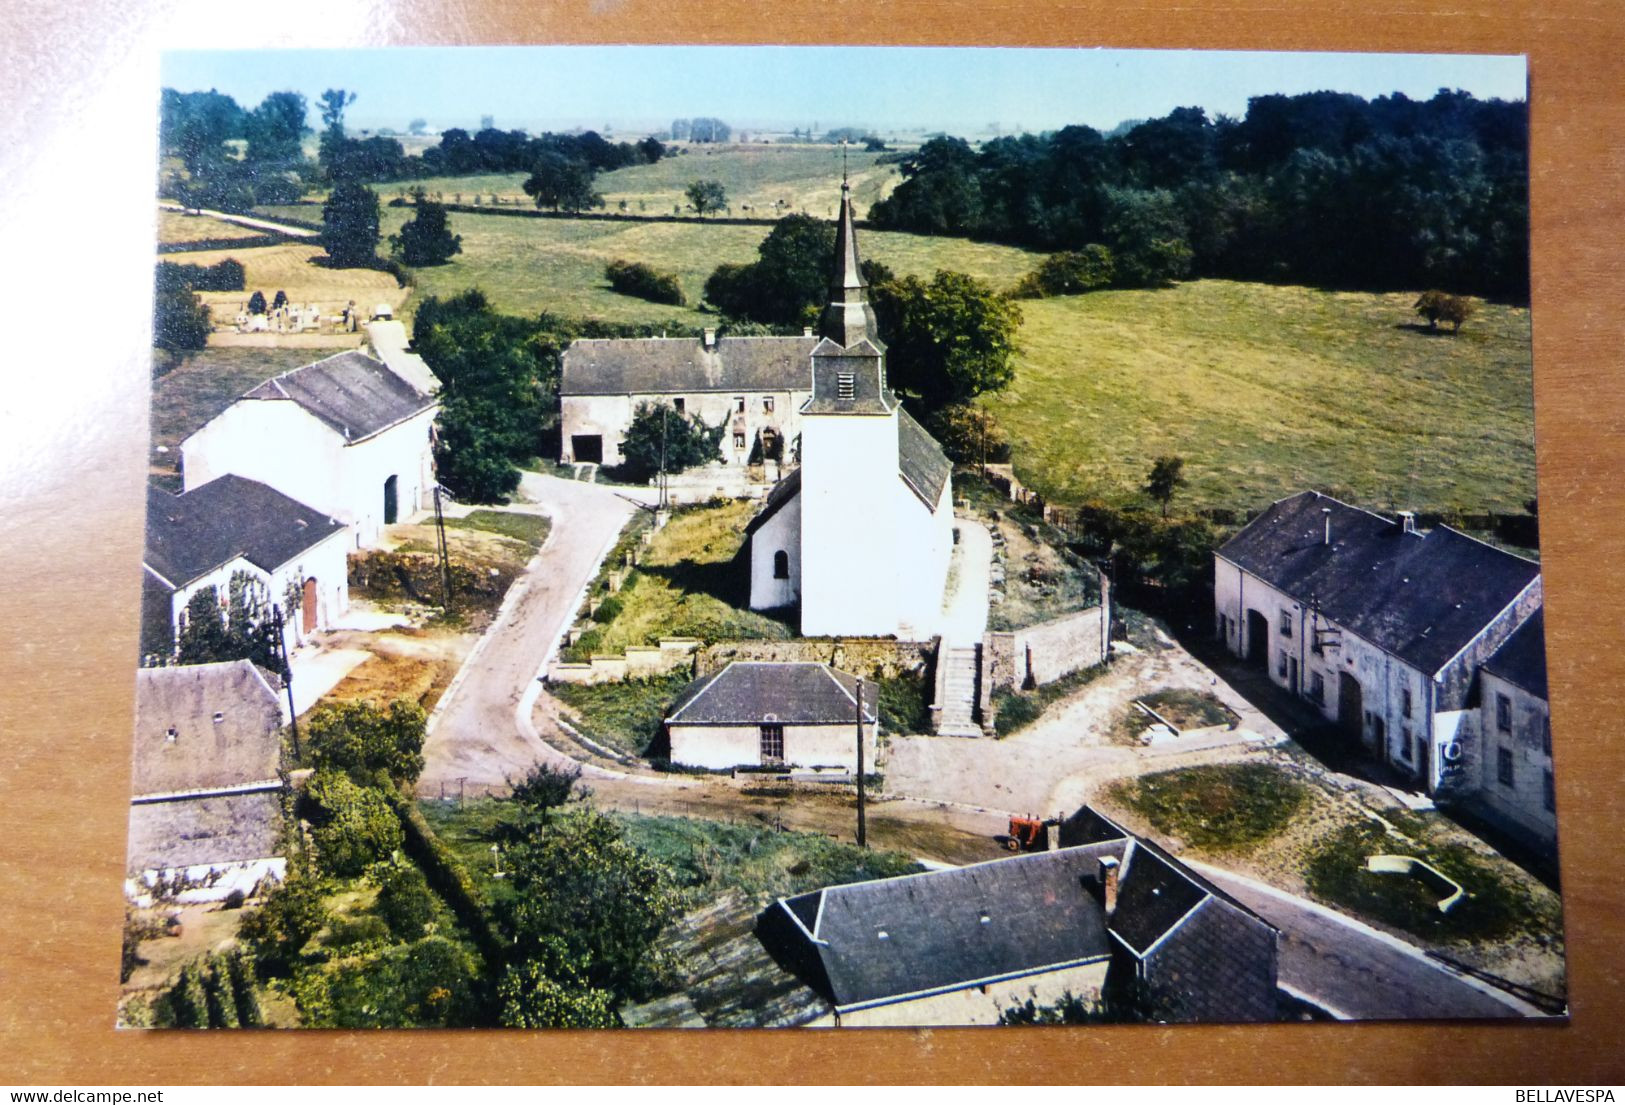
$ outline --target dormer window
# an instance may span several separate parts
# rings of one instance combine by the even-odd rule
[[[176,741],[178,735],[178,731],[174,726],[167,728],[165,736],[166,737],[166,741],[172,743]]]
[[[855,398],[855,374],[851,372],[839,372],[837,376],[837,400],[850,401]]]

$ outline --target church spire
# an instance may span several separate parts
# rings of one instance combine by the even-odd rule
[[[850,188],[843,168],[840,213],[837,229],[835,259],[830,288],[830,300],[820,319],[820,334],[847,349],[865,339],[879,346],[878,329],[873,309],[868,300],[867,283],[862,275],[852,208]]]

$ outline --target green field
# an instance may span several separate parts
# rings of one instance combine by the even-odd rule
[[[1188,483],[1175,505],[1255,509],[1305,488],[1317,488],[1370,508],[1516,512],[1535,494],[1529,310],[1483,303],[1458,337],[1413,329],[1415,293],[1364,294],[1206,280],[1157,291],[1115,291],[1023,303],[1022,351],[1015,384],[986,403],[1010,431],[1018,477],[1053,500],[1123,499],[1142,485],[1154,457],[1183,455]]]

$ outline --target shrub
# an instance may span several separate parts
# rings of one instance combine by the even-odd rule
[[[1004,429],[990,412],[973,403],[955,403],[943,408],[934,414],[929,427],[951,460],[959,464],[1004,463],[1011,458],[1011,443]]]
[[[424,876],[417,868],[405,865],[392,865],[379,877],[379,890],[375,908],[391,934],[400,940],[409,941],[420,939],[435,915],[435,901]]]
[[[228,258],[210,266],[205,266],[164,261],[158,262],[156,269],[155,284],[159,291],[171,291],[181,289],[196,291],[242,291],[245,286],[245,270],[243,265],[234,259]]]
[[[210,308],[202,303],[196,294],[184,287],[157,291],[154,297],[153,332],[153,345],[166,350],[201,349],[206,345],[208,336],[211,331]]]
[[[382,772],[394,781],[411,783],[423,768],[422,748],[426,727],[426,715],[420,706],[406,700],[397,700],[382,709],[370,703],[358,701],[324,704],[313,713],[308,726],[311,761],[316,767],[348,772],[354,779],[370,782]]]
[[[686,300],[678,277],[675,273],[659,271],[644,263],[615,260],[606,265],[605,276],[613,290],[621,294],[633,296],[657,303],[679,306],[685,305]]]
[[[429,937],[414,943],[381,949],[371,955],[305,969],[296,980],[292,990],[308,1025],[319,1027],[358,1028],[407,1027],[449,1027],[471,1023],[477,1011],[477,972],[474,960],[464,948],[442,937]]]
[[[305,791],[305,798],[315,825],[312,835],[323,868],[338,877],[358,876],[371,864],[390,855],[402,845],[401,827],[387,800],[376,790],[358,785],[345,775],[331,770],[320,770],[309,779]]]
[[[1078,251],[1058,253],[1048,257],[1018,283],[1011,294],[1018,298],[1038,298],[1079,294],[1111,285],[1116,276],[1116,264],[1110,248],[1099,244],[1091,244]]]
[[[1423,293],[1413,306],[1417,314],[1427,319],[1430,329],[1437,329],[1438,322],[1442,320],[1451,323],[1452,332],[1459,332],[1460,326],[1476,312],[1476,307],[1469,298],[1453,295],[1433,288]]]
[[[308,941],[327,924],[329,917],[319,882],[301,870],[295,869],[288,880],[275,888],[264,900],[260,908],[247,915],[240,924],[239,935],[251,949],[257,970],[268,978],[288,974]]]
[[[624,600],[617,596],[610,596],[601,601],[592,614],[592,620],[601,624],[606,624],[613,621],[620,614],[624,607]]]
[[[993,704],[995,711],[995,731],[999,737],[1007,736],[1023,728],[1037,720],[1042,711],[1040,704],[1032,697],[1009,692],[1001,692],[993,697]]]

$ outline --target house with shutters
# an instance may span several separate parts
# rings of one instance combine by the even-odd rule
[[[689,685],[673,705],[663,724],[672,763],[701,768],[772,767],[803,771],[834,770],[848,773],[857,771],[858,735],[861,726],[866,771],[875,768],[878,721],[878,686],[866,684],[860,723],[857,678],[824,663],[735,661]]]
[[[753,609],[797,607],[805,636],[870,635],[922,640],[937,633],[954,537],[951,462],[931,435],[906,412],[886,382],[885,353],[861,268],[849,187],[843,183],[830,295],[810,355],[811,394],[800,407],[800,468],[776,487],[747,528],[746,560],[751,573],[750,604]]]
[[[438,407],[433,373],[403,345],[404,331],[379,334],[378,359],[359,350],[340,353],[263,381],[180,444],[184,487],[188,492],[229,474],[266,484],[295,500],[338,520],[350,528],[352,548],[377,545],[382,527],[403,520],[430,505],[434,485],[433,436]]]
[[[825,1006],[810,1023],[840,1026],[942,1026],[998,1023],[1001,1012],[1030,1001],[1047,1006],[1069,996],[1103,1004],[1122,1018],[1173,1022],[1275,1021],[1278,1008],[1277,929],[1174,857],[1085,807],[1059,827],[1059,848],[943,870],[831,887],[775,901],[757,918],[757,937],[776,961],[818,995]]]
[[[194,594],[211,587],[223,612],[236,603],[258,621],[268,615],[270,603],[283,606],[287,648],[294,649],[316,631],[325,630],[349,606],[347,555],[351,540],[349,528],[325,513],[315,510],[264,484],[228,474],[177,496],[149,486],[143,569],[141,648],[145,663],[167,663],[173,656]]]
[[[1408,778],[1428,794],[1477,790],[1486,749],[1480,723],[1483,671],[1542,604],[1540,565],[1442,525],[1422,532],[1408,513],[1392,520],[1310,490],[1273,504],[1215,552],[1215,632],[1228,650],[1266,671],[1273,682],[1341,726],[1351,744]]]
[[[283,878],[280,731],[283,719],[276,690],[267,674],[245,659],[231,662],[143,669],[136,676],[136,727],[132,758],[132,798],[127,849],[127,894],[137,902],[148,903],[160,884],[180,902],[218,901],[238,889],[248,896],[264,878]]]

